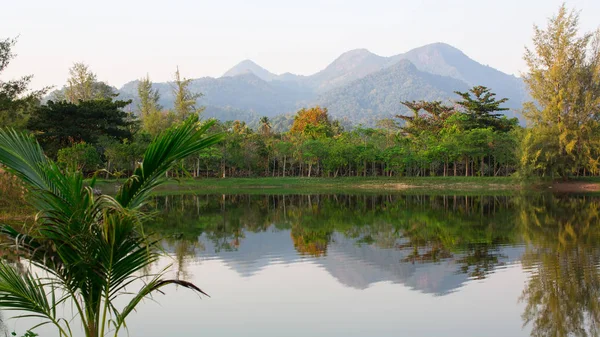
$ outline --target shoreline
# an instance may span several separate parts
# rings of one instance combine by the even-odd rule
[[[540,192],[581,193],[600,192],[600,182],[574,180],[566,182],[532,181],[526,182],[510,177],[358,177],[318,178],[296,177],[258,177],[254,178],[194,178],[174,179],[156,190],[156,194],[193,193],[211,194],[249,193],[308,193],[339,192],[370,193],[382,192],[399,193],[469,193],[510,194],[516,192]],[[116,192],[116,187],[124,181],[106,180],[98,180],[97,186],[106,193]]]

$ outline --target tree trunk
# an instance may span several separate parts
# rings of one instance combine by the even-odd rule
[[[283,171],[283,177],[287,176],[286,175],[286,162],[287,156],[284,156],[283,168],[282,173]]]
[[[484,170],[484,160],[485,156],[482,156],[481,161],[481,166],[480,168],[482,178],[484,175],[485,177]]]

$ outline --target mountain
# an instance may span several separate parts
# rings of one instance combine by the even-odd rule
[[[386,58],[372,53],[365,49],[357,49],[345,53],[332,62],[329,66],[308,78],[308,81],[311,87],[315,88],[317,92],[324,92],[334,88],[343,86],[353,81],[361,78],[369,74],[380,70],[388,63]]]
[[[207,106],[207,113],[222,120],[237,119],[251,122],[262,116],[289,116],[300,108],[318,104],[328,108],[334,117],[343,118],[355,124],[374,125],[377,119],[389,117],[406,112],[400,101],[405,100],[442,100],[450,103],[458,98],[454,91],[465,91],[476,85],[483,85],[491,88],[499,98],[510,98],[506,106],[514,110],[505,112],[508,117],[520,117],[516,111],[528,97],[522,79],[477,62],[456,48],[444,43],[434,43],[389,57],[379,56],[365,49],[352,50],[342,54],[323,70],[308,76],[286,73],[279,75],[270,72],[250,60],[242,61],[219,78],[209,77],[194,79],[189,87],[192,91],[204,93],[197,104]],[[173,95],[170,83],[155,83],[154,87],[161,93],[161,103],[166,109],[173,106]],[[122,98],[135,100],[137,93],[137,81],[129,82],[119,90]],[[286,117],[281,120],[283,125],[287,125],[290,119]]]
[[[268,82],[260,78],[253,73],[246,73],[235,76],[216,78],[206,77],[192,80],[189,87],[192,92],[198,92],[204,95],[198,99],[198,105],[210,107],[209,111],[215,111],[215,117],[223,120],[238,119],[245,120],[249,116],[267,116],[271,117],[283,113],[298,110],[300,102],[309,101],[315,96],[310,92],[303,90],[293,83],[283,83],[278,81]],[[174,100],[174,96],[171,85],[167,83],[154,83],[153,88],[158,90],[161,98],[160,103],[164,108],[172,108]],[[133,97],[135,103],[138,81],[133,81],[124,85],[119,91],[123,97],[129,98]],[[216,115],[217,111],[229,111],[225,116]],[[247,117],[236,118],[237,114]]]
[[[276,79],[278,76],[272,73],[258,65],[250,60],[244,60],[226,72],[224,73],[222,77],[232,77],[249,74],[253,74],[265,81],[270,81]]]
[[[524,83],[521,78],[506,74],[491,67],[477,62],[470,58],[457,48],[444,43],[435,43],[411,50],[406,53],[390,57],[389,59],[391,64],[403,60],[408,60],[414,64],[419,70],[438,75],[450,77],[463,81],[470,87],[477,85],[484,85],[492,89],[499,97],[507,97],[510,99],[507,106],[516,109],[520,108],[522,104],[528,97]]]
[[[416,66],[407,60],[400,60],[398,63],[354,81],[347,85],[327,92],[319,96],[316,102],[320,105],[328,108],[331,115],[336,118],[346,118],[357,123],[372,125],[379,119],[392,117],[404,113],[408,110],[399,102],[407,100],[437,100],[448,101],[456,95],[452,92],[458,90],[462,91],[469,89],[466,83],[451,77],[436,75],[418,70]]]

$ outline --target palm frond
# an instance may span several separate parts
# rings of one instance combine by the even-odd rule
[[[86,185],[81,173],[60,170],[56,164],[45,156],[39,145],[32,136],[10,130],[0,130],[0,163],[24,182],[29,192],[28,201],[38,211],[34,225],[27,232],[21,232],[10,226],[0,226],[0,235],[5,236],[16,253],[47,273],[47,284],[35,278],[29,270],[22,274],[10,266],[0,263],[0,305],[2,309],[27,311],[29,316],[38,317],[57,326],[63,336],[70,335],[70,326],[56,317],[56,306],[70,299],[75,306],[88,336],[96,336],[100,328],[104,331],[107,314],[116,318],[115,329],[125,325],[124,320],[143,298],[169,284],[176,284],[206,294],[197,287],[187,281],[162,279],[164,271],[143,287],[120,313],[114,306],[113,301],[125,292],[126,287],[141,279],[139,272],[152,265],[160,257],[158,241],[150,241],[144,234],[140,225],[147,215],[141,208],[153,188],[167,180],[165,173],[176,164],[190,155],[216,143],[222,139],[221,135],[205,136],[214,121],[200,125],[196,115],[180,125],[164,132],[147,149],[142,163],[114,197],[103,195],[96,198],[91,187]],[[56,299],[56,288],[62,297]]]
[[[81,198],[84,187],[82,174],[74,172],[65,175],[54,162],[46,157],[39,144],[33,136],[10,129],[0,129],[0,163],[4,165],[6,169],[20,179],[25,185],[29,192],[28,202],[39,212],[39,218],[45,219],[49,222],[68,222],[78,211],[85,207]]]
[[[124,183],[120,189],[116,197],[123,207],[133,209],[142,206],[149,194],[153,189],[166,181],[165,174],[174,164],[190,155],[217,143],[223,138],[220,134],[205,136],[206,132],[216,121],[210,121],[199,125],[197,116],[192,116],[181,125],[167,130],[154,140],[149,146],[145,152],[142,163],[134,172],[133,176]]]
[[[125,320],[130,313],[134,311],[138,304],[145,298],[149,296],[154,292],[158,291],[162,288],[169,285],[177,285],[194,291],[200,294],[210,297],[209,295],[192,283],[186,281],[174,279],[163,279],[166,268],[163,272],[154,277],[151,281],[144,285],[123,309],[120,313],[115,310],[117,332],[124,323]]]
[[[14,267],[0,261],[0,300],[3,310],[11,310],[24,311],[30,314],[17,316],[20,317],[34,317],[42,320],[42,324],[54,324],[61,330],[63,329],[58,322],[56,315],[56,306],[63,302],[65,298],[57,299],[54,287],[51,286],[50,294],[45,293],[48,287],[40,278],[33,275],[28,271],[24,273],[21,272]]]

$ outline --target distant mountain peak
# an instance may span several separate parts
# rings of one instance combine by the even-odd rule
[[[441,42],[437,42],[419,47],[412,50],[406,54],[414,53],[413,54],[417,53],[422,55],[422,56],[426,55],[433,56],[433,55],[444,58],[469,58],[464,52],[457,48],[449,44]]]
[[[342,53],[339,57],[339,58],[356,57],[364,56],[377,55],[365,48],[359,48],[357,49],[349,50],[349,51]]]
[[[251,73],[262,79],[266,81],[270,81],[278,77],[264,68],[260,66],[250,59],[247,59],[242,61],[223,74],[222,78],[223,77],[232,77]]]
[[[319,91],[324,91],[347,84],[354,80],[361,78],[369,74],[377,71],[383,68],[386,63],[386,58],[375,54],[365,49],[354,49],[342,54],[323,70],[311,76],[313,80],[317,83],[316,86]]]

